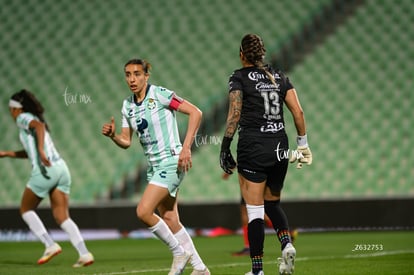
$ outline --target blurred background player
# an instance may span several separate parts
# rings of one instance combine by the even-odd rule
[[[152,85],[148,83],[151,65],[147,61],[140,59],[132,59],[125,64],[124,68],[125,78],[132,94],[123,102],[122,113],[122,124],[121,133],[117,135],[113,116],[110,123],[103,124],[102,134],[108,137],[119,147],[126,149],[131,145],[132,137],[134,133],[138,136],[148,162],[147,178],[148,182],[137,208],[137,217],[147,225],[150,231],[168,246],[173,255],[173,261],[169,275],[178,275],[183,273],[186,264],[190,260],[193,267],[192,275],[209,275],[210,273],[197,252],[190,236],[179,220],[177,197],[179,187],[185,175],[192,166],[191,147],[193,143],[201,121],[202,113],[198,108],[189,102],[177,96],[174,92],[162,87]],[[179,136],[176,118],[176,110],[189,116],[186,136],[182,145]],[[157,208],[159,216],[154,212]]]
[[[282,255],[279,261],[279,274],[292,274],[294,270],[294,262],[297,250],[293,247],[286,215],[280,205],[281,192],[288,166],[289,143],[285,128],[283,112],[283,104],[287,106],[292,115],[297,132],[297,141],[298,147],[291,162],[298,160],[298,168],[301,168],[303,163],[312,164],[312,157],[307,140],[304,114],[295,90],[287,77],[280,71],[264,65],[265,48],[262,39],[256,34],[247,34],[242,39],[239,50],[239,54],[242,68],[235,70],[229,79],[229,108],[225,132],[220,153],[220,165],[226,173],[231,174],[236,165],[230,150],[232,140],[237,128],[238,132],[237,155],[237,166],[241,193],[246,203],[248,219],[248,236],[250,247],[251,271],[245,274],[263,275],[264,218],[265,212],[271,220],[281,245]]]
[[[55,242],[48,233],[43,223],[35,212],[35,210],[43,199],[49,195],[53,216],[58,225],[68,234],[72,244],[79,254],[79,259],[72,267],[77,267],[88,266],[94,262],[94,257],[88,250],[77,226],[69,215],[69,195],[71,183],[71,178],[69,170],[66,164],[57,151],[49,133],[49,128],[43,117],[44,108],[34,95],[30,92],[26,90],[22,90],[14,94],[9,101],[9,108],[11,116],[16,122],[19,132],[20,137],[24,150],[18,151],[0,151],[0,157],[25,158],[29,158],[32,165],[32,170],[30,179],[23,193],[20,208],[20,213],[23,219],[30,229],[33,234],[45,245],[45,251],[42,257],[38,260],[38,264],[43,264],[47,262],[62,251],[61,247]]]

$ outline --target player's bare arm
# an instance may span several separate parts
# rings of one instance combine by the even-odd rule
[[[110,123],[105,123],[102,128],[102,134],[110,138],[117,145],[121,148],[126,149],[131,145],[132,130],[128,127],[123,127],[120,134],[116,134],[116,129],[115,124],[113,116]]]
[[[43,148],[44,148],[44,141],[46,128],[44,123],[36,120],[32,120],[29,124],[29,128],[35,130],[36,135],[37,149],[42,162],[45,166],[51,166],[51,162],[50,161],[46,155]]]
[[[227,137],[232,138],[234,135],[237,129],[238,123],[240,119],[242,104],[242,92],[239,90],[234,90],[229,93],[229,108],[227,120],[225,133],[224,136]]]
[[[297,94],[295,89],[291,89],[289,90],[288,90],[286,95],[285,100],[286,105],[292,114],[294,121],[295,126],[297,130],[297,135],[302,136],[306,134],[306,128],[305,124],[304,113],[299,101]]]
[[[28,156],[25,150],[21,150],[19,151],[0,151],[0,157],[20,158],[28,158]]]
[[[187,114],[189,117],[187,130],[183,145],[182,151],[181,151],[178,163],[179,168],[183,171],[188,171],[188,169],[192,167],[191,154],[191,148],[200,125],[201,124],[202,114],[201,110],[191,103],[185,100],[178,106],[178,111],[182,113]]]

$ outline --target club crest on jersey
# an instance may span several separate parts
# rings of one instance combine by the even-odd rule
[[[156,105],[156,103],[154,99],[151,98],[148,100],[147,107],[150,111],[151,110],[155,109]]]

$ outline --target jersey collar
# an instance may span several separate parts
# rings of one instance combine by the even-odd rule
[[[133,98],[133,102],[137,105],[135,106],[139,106],[143,103],[141,102],[144,102],[148,94],[148,92],[151,86],[152,85],[148,83],[147,86],[147,88],[145,92],[145,96],[143,100],[139,102],[136,101],[136,97],[134,93]]]

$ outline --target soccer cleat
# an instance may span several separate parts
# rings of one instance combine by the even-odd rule
[[[54,243],[53,245],[45,249],[45,251],[42,257],[37,262],[39,265],[47,263],[50,260],[55,256],[59,254],[62,250],[58,243]]]
[[[247,275],[264,275],[264,273],[262,269],[260,272],[259,270],[259,272],[255,274],[251,271],[250,271],[244,274]]]
[[[289,275],[293,274],[294,270],[294,263],[296,255],[296,251],[292,244],[288,243],[282,252],[282,258],[278,258],[279,270],[279,274],[282,275]]]
[[[198,270],[194,269],[191,274],[192,275],[211,275],[211,274],[208,268],[207,267],[203,270]]]
[[[232,253],[232,256],[248,256],[250,255],[250,251],[249,247],[246,247],[242,249],[243,250],[237,251]]]
[[[185,267],[187,263],[190,259],[192,255],[187,252],[186,251],[183,255],[175,256],[174,256],[172,265],[169,273],[167,274],[170,275],[181,275],[184,271]]]
[[[75,268],[88,266],[94,263],[94,258],[92,254],[90,252],[79,257],[78,261],[72,266]]]

